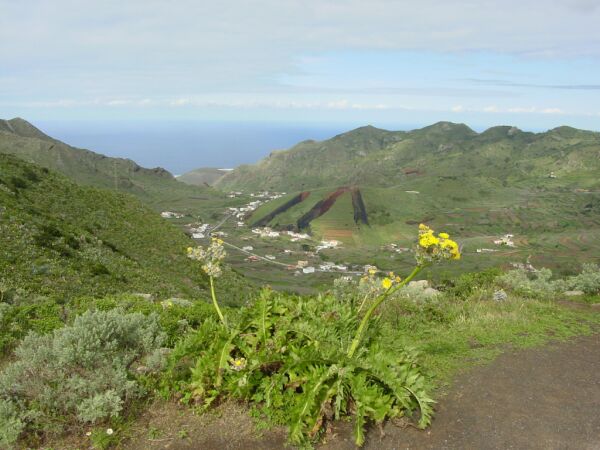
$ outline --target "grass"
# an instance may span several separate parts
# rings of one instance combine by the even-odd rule
[[[512,294],[503,303],[490,300],[496,287],[493,280],[498,271],[465,275],[453,281],[437,299],[430,300],[397,298],[386,301],[380,309],[380,319],[383,323],[385,336],[399,345],[415,348],[420,352],[420,363],[424,371],[436,387],[442,389],[449,385],[456,376],[475,365],[486,363],[507,350],[532,347],[598,331],[600,323],[600,310],[591,306],[600,302],[600,296],[583,296],[572,302],[563,301],[526,299]],[[50,325],[53,329],[71,321],[75,316],[89,309],[107,310],[119,307],[128,312],[157,313],[161,325],[168,335],[168,347],[173,346],[189,332],[197,328],[206,318],[215,316],[211,306],[204,302],[195,302],[190,306],[165,307],[159,300],[151,301],[131,295],[114,295],[103,298],[85,297],[71,300],[65,308],[51,304],[40,308],[35,319],[26,314],[4,330],[11,328],[21,320],[28,321],[31,328],[44,333],[44,329],[34,329],[34,323]],[[110,423],[116,432],[109,440],[104,431],[109,425],[102,425],[94,429],[94,441],[100,446],[121,445],[134,427],[139,433],[140,425],[136,423],[136,415],[143,411],[152,399],[153,393],[125,417]],[[226,314],[235,316],[237,310],[228,308]],[[157,430],[144,430],[145,438]],[[79,441],[67,437],[67,442]],[[64,435],[56,442],[64,440]]]
[[[450,179],[441,180],[432,185],[425,179],[416,179],[412,182],[403,182],[393,187],[360,187],[369,217],[370,226],[359,226],[354,223],[352,205],[347,194],[342,195],[328,212],[311,223],[311,231],[316,239],[327,238],[343,241],[346,247],[335,254],[343,261],[357,264],[378,261],[377,265],[390,270],[397,264],[404,265],[405,256],[386,254],[381,247],[392,242],[402,247],[412,247],[415,225],[422,222],[458,237],[464,253],[469,257],[449,268],[453,274],[476,271],[495,266],[507,266],[513,262],[525,262],[529,257],[536,268],[544,266],[562,274],[578,272],[582,263],[596,260],[600,247],[600,216],[592,210],[598,194],[583,194],[570,191],[552,190],[538,190],[526,187],[513,187],[498,191],[495,185],[484,187],[494,196],[480,196],[479,191],[483,189],[479,179],[462,181]],[[276,227],[292,225],[317,202],[336,188],[316,188],[306,200],[274,218],[269,225]],[[492,241],[507,233],[515,234],[516,248],[498,247]],[[259,219],[280,205],[278,201],[266,203],[254,213],[253,218]],[[479,248],[495,249],[496,253],[476,253]],[[412,189],[420,194],[406,193]]]
[[[140,293],[163,297],[184,297],[190,299],[208,299],[207,282],[198,265],[185,256],[185,249],[194,243],[181,230],[129,195],[77,185],[62,176],[7,155],[0,154],[0,287],[2,303],[12,305],[10,311],[3,311],[0,318],[3,332],[0,338],[0,352],[10,347],[30,330],[44,333],[63,325],[70,314],[70,303],[81,297],[100,298],[111,294]],[[253,288],[233,271],[228,271],[220,288],[224,304],[241,304]]]
[[[598,331],[600,324],[600,311],[587,308],[576,308],[550,300],[525,299],[511,294],[505,302],[492,301],[493,288],[478,289],[464,300],[447,294],[428,304],[416,304],[406,300],[385,305],[380,315],[391,327],[390,338],[398,339],[406,345],[417,348],[421,352],[423,365],[438,386],[446,385],[459,373],[477,364],[485,363],[507,350],[534,347],[553,341],[561,341],[579,335],[586,335]],[[595,302],[599,301],[600,297],[594,296]]]

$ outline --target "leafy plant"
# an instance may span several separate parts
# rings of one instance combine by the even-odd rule
[[[382,327],[378,321],[372,321],[361,345],[351,357],[347,353],[360,321],[356,308],[332,296],[298,297],[265,290],[253,306],[241,310],[239,319],[228,328],[213,319],[207,320],[196,333],[191,335],[175,348],[171,358],[166,383],[183,395],[183,399],[209,407],[214,401],[228,397],[250,400],[271,420],[289,425],[291,441],[298,443],[316,438],[331,420],[350,415],[355,416],[354,436],[358,445],[363,444],[365,424],[370,421],[381,423],[387,419],[419,411],[418,426],[425,427],[431,422],[431,401],[426,392],[426,382],[418,367],[416,353],[383,339]]]
[[[291,442],[300,443],[316,439],[330,421],[347,415],[355,418],[354,434],[356,445],[363,445],[365,427],[368,422],[382,423],[387,419],[419,412],[418,427],[424,427],[430,424],[433,400],[428,397],[425,380],[418,366],[415,352],[397,345],[397,340],[384,339],[384,328],[373,313],[380,305],[430,264],[443,260],[460,258],[459,245],[444,232],[437,235],[425,225],[420,225],[416,255],[417,265],[405,280],[391,273],[380,282],[374,282],[375,269],[371,268],[365,278],[368,285],[365,297],[359,305],[343,296],[294,297],[265,290],[252,306],[242,309],[238,320],[228,326],[220,315],[221,323],[207,319],[198,331],[178,345],[173,352],[165,385],[179,391],[184,400],[202,404],[206,408],[219,399],[230,397],[253,401],[270,420],[288,424]],[[214,259],[200,248],[197,259],[210,262]],[[369,302],[369,295],[378,292],[376,298]]]

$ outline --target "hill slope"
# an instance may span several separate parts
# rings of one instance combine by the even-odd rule
[[[600,182],[596,174],[600,167],[600,134],[566,127],[560,127],[544,133],[535,134],[521,131],[513,127],[493,127],[482,133],[476,133],[465,125],[441,122],[431,126],[407,132],[382,130],[372,127],[363,127],[321,142],[305,141],[286,151],[275,152],[255,165],[240,166],[217,181],[216,187],[223,189],[242,189],[251,190],[266,189],[287,191],[351,185],[388,187],[413,179],[425,177],[433,181],[441,177],[484,177],[494,179],[505,185],[538,183],[552,172],[568,186],[583,188],[599,188]]]
[[[78,185],[62,176],[51,171],[23,161],[11,155],[0,154],[0,280],[3,292],[18,289],[26,293],[66,299],[84,295],[104,295],[109,293],[138,292],[191,297],[205,297],[206,280],[201,276],[198,266],[185,256],[186,247],[194,244],[183,232],[143,205],[132,196]],[[232,279],[223,285],[236,284]]]
[[[523,132],[511,127],[495,127],[479,134],[462,125],[442,123],[410,132],[390,132],[369,127],[356,130],[323,142],[304,142],[288,151],[274,154],[254,166],[241,167],[220,180],[219,186],[235,189],[268,189],[285,190],[288,195],[262,206],[253,213],[252,224],[277,228],[310,230],[316,237],[339,240],[348,245],[348,252],[337,252],[336,257],[357,262],[381,259],[382,245],[393,243],[401,247],[411,247],[415,225],[421,222],[459,237],[466,258],[456,268],[471,271],[485,266],[530,261],[537,266],[547,266],[566,271],[578,269],[582,260],[600,262],[600,134],[563,127],[537,134]],[[356,204],[349,195],[335,196],[344,187],[360,193],[366,214],[365,220],[358,221]],[[493,243],[505,234],[514,234],[514,247],[500,246]],[[399,260],[405,256],[390,253]],[[324,211],[320,204],[329,205]]]
[[[148,169],[141,167],[132,160],[119,158],[113,158],[87,150],[72,147],[48,136],[23,119],[17,118],[9,120],[0,120],[0,153],[12,154],[22,159],[59,172],[81,184],[112,189],[132,194],[146,202],[157,207],[168,205],[168,200],[176,198],[221,198],[220,194],[210,189],[193,186],[178,182],[172,174],[161,168]]]

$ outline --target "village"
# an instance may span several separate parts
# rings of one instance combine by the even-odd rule
[[[380,271],[376,264],[359,264],[356,257],[350,258],[354,263],[343,261],[349,257],[342,242],[334,239],[317,239],[308,232],[286,229],[276,229],[266,226],[249,227],[249,219],[257,209],[269,202],[283,197],[287,193],[264,191],[246,194],[240,191],[232,191],[227,194],[228,198],[241,200],[238,205],[227,207],[220,218],[215,219],[215,223],[201,222],[183,223],[184,230],[202,246],[210,237],[217,237],[222,239],[228,251],[228,259],[232,267],[237,267],[248,275],[256,274],[258,280],[272,279],[275,283],[285,279],[312,275],[312,283],[318,283],[320,278],[329,274],[326,279],[331,281],[331,277],[361,275],[369,270]],[[513,233],[506,233],[496,238],[489,238],[494,247],[479,247],[474,249],[476,254],[489,254],[499,252],[503,248],[516,248]],[[391,242],[380,247],[393,261],[395,255],[401,258],[412,252],[412,248]],[[181,223],[186,216],[180,212],[162,211],[161,216]],[[384,268],[390,263],[382,262]],[[416,195],[418,191],[409,191]]]
[[[217,237],[223,240],[225,246],[229,249],[228,256],[232,265],[242,264],[246,272],[255,270],[266,271],[270,267],[277,266],[277,272],[286,272],[294,277],[322,273],[355,275],[362,274],[372,266],[354,265],[329,261],[330,251],[342,248],[342,243],[337,240],[319,240],[307,233],[290,230],[276,230],[270,227],[249,227],[247,221],[253,212],[266,203],[283,197],[287,193],[265,191],[247,194],[240,191],[233,191],[227,194],[229,198],[243,198],[251,200],[239,206],[231,206],[226,209],[224,217],[215,224],[192,222],[183,225],[185,231],[202,246],[211,237]],[[177,212],[163,211],[160,216],[167,219],[183,219],[185,215]],[[328,252],[326,260],[324,260],[323,252]]]

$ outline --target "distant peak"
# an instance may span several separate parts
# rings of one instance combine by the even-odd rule
[[[54,140],[44,133],[29,122],[24,119],[19,117],[16,117],[9,120],[0,119],[0,131],[8,132],[24,137],[36,138],[40,139],[49,140]]]
[[[390,131],[383,129],[381,129],[371,125],[365,125],[367,126],[362,126],[335,136],[336,138],[350,136],[358,136],[365,135],[363,136],[378,134],[390,133]]]
[[[16,123],[20,122],[21,123],[25,123],[31,126],[34,126],[29,123],[29,122],[24,119],[20,117],[16,117],[9,120],[8,121],[12,123]]]
[[[562,126],[556,127],[548,131],[550,132],[563,133],[567,132],[570,133],[576,132],[583,131],[569,126],[564,125]]]
[[[508,136],[513,136],[524,132],[515,126],[503,125],[501,126],[497,126],[491,127],[482,132],[480,136],[487,137],[493,137],[502,138]]]
[[[443,132],[452,131],[462,131],[466,132],[470,134],[478,134],[465,124],[461,123],[456,123],[448,121],[440,121],[425,127],[420,130],[415,131],[439,131]]]

